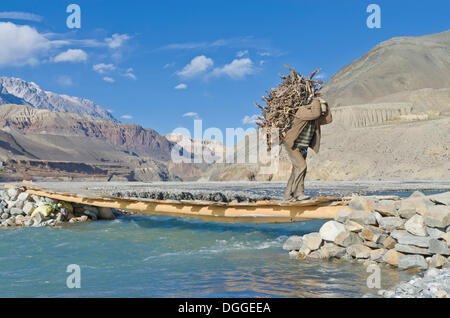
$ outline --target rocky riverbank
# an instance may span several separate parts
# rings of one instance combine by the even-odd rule
[[[418,298],[450,298],[450,268],[439,269],[431,268],[425,272],[417,274],[409,281],[400,283],[388,290],[379,290],[378,295],[388,298],[409,298],[413,297]]]
[[[372,264],[383,264],[403,270],[424,270],[430,268],[445,268],[450,266],[450,192],[427,196],[419,192],[414,192],[410,197],[401,200],[395,197],[388,199],[354,196],[349,204],[351,211],[340,210],[334,220],[326,222],[320,229],[319,233],[310,233],[303,236],[295,236],[288,238],[283,247],[293,257],[300,259],[340,259],[361,262],[367,265]]]
[[[33,195],[18,188],[14,188],[0,191],[0,227],[30,227],[57,226],[65,224],[78,223],[99,220],[103,219],[110,220],[115,218],[112,209],[106,208],[98,208],[93,206],[80,204],[73,204],[68,202],[55,200],[50,198]]]

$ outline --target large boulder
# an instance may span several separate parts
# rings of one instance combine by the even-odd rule
[[[402,253],[411,254],[430,255],[432,254],[429,249],[425,248],[417,247],[418,246],[400,244],[396,244],[394,249]]]
[[[370,257],[370,255],[371,249],[368,247],[362,244],[354,244],[352,245],[348,246],[346,250],[348,254],[356,258],[361,259],[365,259]]]
[[[393,249],[389,250],[383,255],[383,261],[389,264],[394,266],[398,266],[398,261],[400,256],[403,256],[403,254]]]
[[[334,221],[329,221],[322,225],[322,226],[319,231],[321,238],[326,241],[334,242],[336,238],[340,233],[347,232],[344,225],[338,222]]]
[[[405,220],[399,217],[383,217],[379,222],[379,227],[389,232],[394,231],[392,230],[403,228],[403,226],[405,222]]]
[[[322,242],[322,238],[320,233],[310,233],[303,236],[303,244],[312,251],[319,249],[319,246],[320,248]]]
[[[364,225],[376,225],[377,223],[376,217],[375,217],[374,213],[368,211],[362,210],[353,210],[350,214],[348,218],[348,219]]]
[[[346,253],[346,249],[342,247],[340,247],[332,243],[325,243],[323,247],[321,249],[322,253],[329,258],[332,257],[340,258],[344,256]]]
[[[296,250],[300,250],[300,249],[302,246],[303,240],[301,236],[290,236],[283,245],[283,249],[289,251]]]
[[[430,244],[431,237],[422,237],[413,235],[404,230],[396,230],[391,233],[391,236],[397,240],[400,244],[410,245],[414,245],[420,247],[424,247],[429,248]]]
[[[429,245],[429,251],[433,254],[437,254],[449,256],[450,254],[450,249],[447,244],[447,242],[441,240],[435,239],[431,239]]]
[[[402,255],[404,256],[399,256],[398,261],[398,267],[403,270],[415,268],[416,269],[427,269],[428,265],[424,257],[420,255]]]
[[[111,208],[103,207],[99,207],[98,210],[98,214],[97,216],[99,220],[114,220],[115,218],[114,213],[113,215],[113,211]]]
[[[20,191],[16,188],[11,188],[13,189],[8,189],[7,193],[10,201],[15,201],[20,193]]]
[[[349,208],[353,210],[358,210],[373,211],[374,209],[374,201],[368,198],[363,197],[359,196],[353,196],[350,202],[349,203]]]
[[[376,211],[380,213],[381,215],[386,216],[398,216],[397,205],[398,205],[397,201],[391,200],[380,200],[375,204],[374,209]]]
[[[407,221],[404,226],[406,230],[410,233],[414,235],[421,236],[427,236],[427,231],[423,216],[416,214]]]
[[[370,258],[372,261],[381,262],[383,257],[387,250],[382,248],[378,248],[380,249],[375,249],[370,251]]]
[[[347,232],[342,232],[337,235],[334,241],[334,243],[338,245],[343,247],[347,247],[354,244],[362,244],[363,240],[355,233],[346,231]]]
[[[450,225],[450,207],[449,207],[445,205],[437,205],[429,208],[424,214],[424,221],[427,226],[440,228],[444,228]]]
[[[450,206],[450,192],[443,192],[445,193],[436,194],[428,196],[428,199],[437,204],[443,204],[449,206]]]

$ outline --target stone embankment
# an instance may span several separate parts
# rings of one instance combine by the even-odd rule
[[[425,270],[429,268],[446,268],[450,266],[450,192],[427,196],[419,192],[415,192],[410,197],[401,200],[395,197],[388,199],[354,196],[349,204],[351,211],[341,210],[337,213],[335,220],[328,221],[321,227],[319,233],[311,233],[301,236],[295,236],[288,238],[283,247],[293,257],[300,259],[340,259],[361,262],[366,265],[378,263],[404,270]]]
[[[56,226],[65,224],[85,222],[104,219],[110,220],[115,218],[112,210],[108,208],[98,208],[93,206],[78,204],[72,204],[68,202],[60,201],[49,198],[32,195],[20,189],[16,189],[0,190],[0,227],[31,227]]]
[[[437,269],[435,268],[431,268],[424,272],[417,274],[408,281],[400,283],[388,290],[379,290],[378,295],[388,298],[450,298],[450,268]]]

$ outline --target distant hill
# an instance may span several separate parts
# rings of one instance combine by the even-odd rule
[[[323,92],[331,105],[342,106],[383,102],[407,102],[413,100],[429,99],[432,95],[440,104],[434,106],[441,108],[450,106],[450,30],[440,33],[417,37],[396,37],[378,44],[366,54],[340,70],[330,78],[328,82],[324,85]],[[421,94],[426,94],[425,98],[421,98]]]
[[[69,112],[84,115],[88,115],[116,122],[117,121],[107,110],[87,99],[58,94],[51,92],[42,90],[38,85],[32,82],[28,82],[18,78],[6,77],[0,77],[0,105],[7,104],[29,105],[39,109],[44,109],[59,112]]]

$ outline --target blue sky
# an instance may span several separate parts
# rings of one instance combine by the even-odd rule
[[[0,8],[0,75],[18,77],[35,82],[46,90],[87,98],[110,110],[115,117],[124,122],[133,122],[165,134],[180,126],[193,130],[193,117],[202,118],[204,128],[251,127],[252,123],[244,123],[244,118],[258,113],[253,101],[259,102],[266,89],[279,83],[278,74],[285,72],[283,65],[293,66],[302,73],[308,74],[315,68],[321,68],[325,80],[341,68],[364,54],[379,42],[398,36],[431,34],[449,29],[450,2],[446,0],[415,1],[411,0],[347,0],[233,1],[140,1],[136,0],[120,1],[101,0],[43,1],[2,0]],[[69,29],[66,25],[66,6],[76,2],[81,8],[81,29]],[[366,26],[367,6],[373,2],[381,7],[381,29],[370,29]]]

